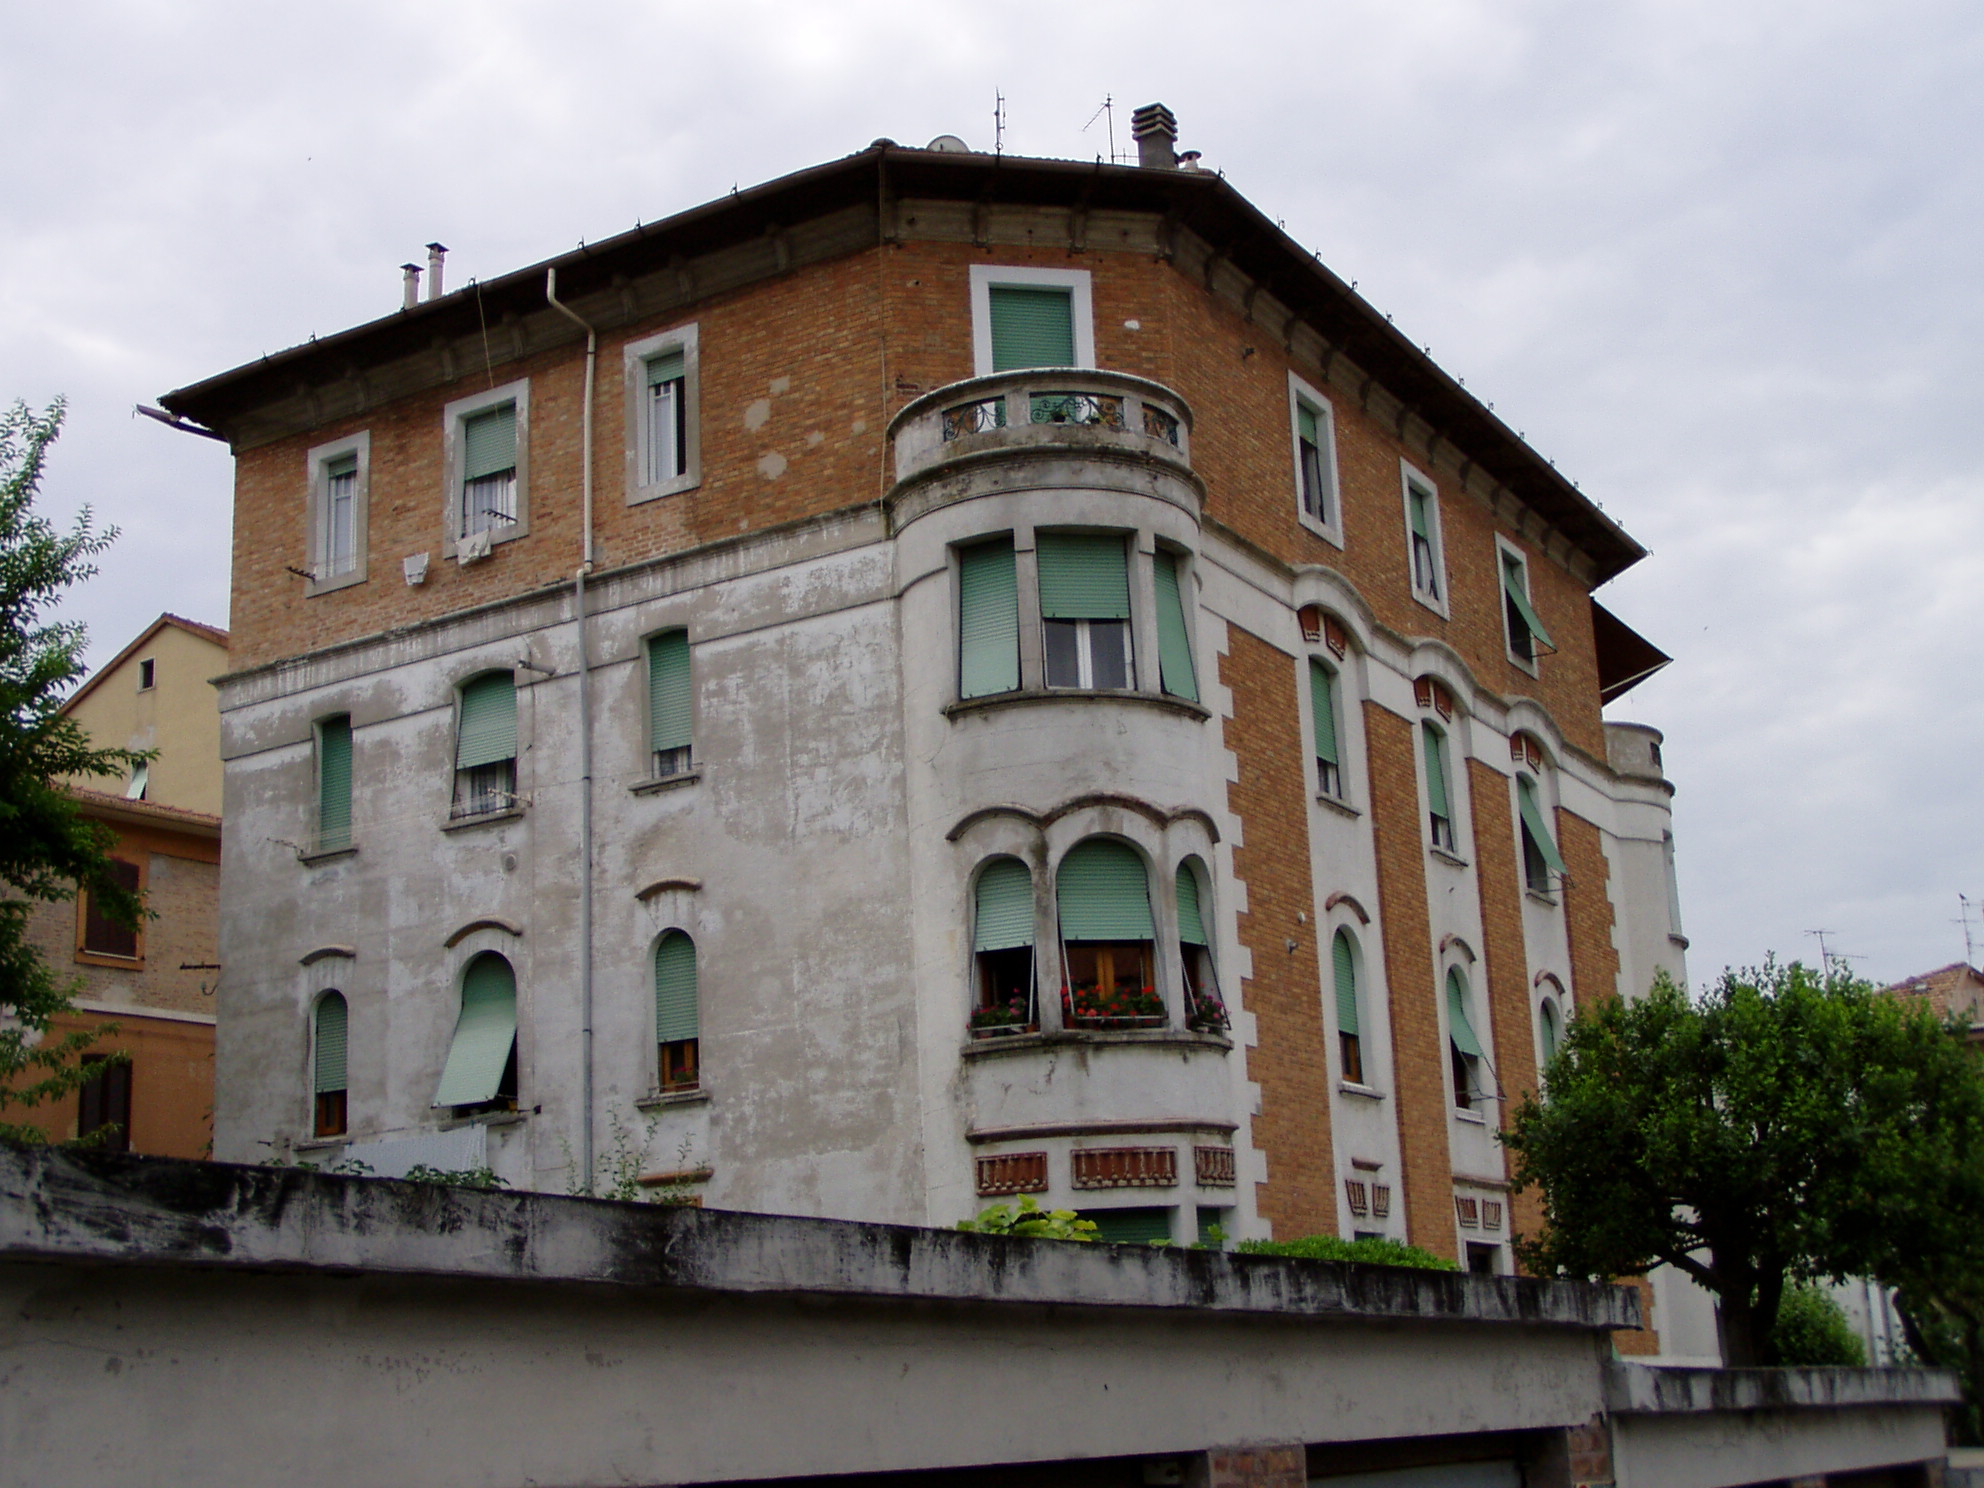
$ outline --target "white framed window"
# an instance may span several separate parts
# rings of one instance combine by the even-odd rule
[[[452,553],[467,538],[499,543],[529,534],[529,381],[523,379],[449,402],[444,409],[447,491],[445,551]]]
[[[1129,690],[1136,686],[1132,651],[1128,543],[1124,535],[1040,532],[1035,543],[1047,687],[1092,690]]]
[[[1476,1027],[1471,989],[1465,972],[1458,966],[1449,966],[1445,978],[1450,1068],[1453,1104],[1456,1110],[1473,1112],[1479,1099],[1487,1092],[1483,1077],[1487,1061],[1483,1041]]]
[[[1091,277],[1089,271],[975,264],[970,269],[974,376],[1033,367],[1095,367]]]
[[[363,582],[367,577],[366,549],[367,545],[369,472],[369,430],[310,448],[306,455],[310,527],[308,571],[311,576],[305,595],[313,596]]]
[[[1333,411],[1330,401],[1308,383],[1291,373],[1288,378],[1297,514],[1302,524],[1339,548],[1344,545]]]
[[[1509,661],[1536,676],[1541,654],[1555,651],[1554,642],[1539,617],[1530,588],[1528,559],[1524,553],[1498,534],[1496,541],[1500,582],[1502,592],[1505,641]]]
[[[510,809],[517,804],[517,714],[514,672],[493,670],[472,678],[460,687],[457,700],[457,734],[452,816],[461,819]]]
[[[628,343],[623,352],[626,442],[626,500],[631,505],[692,489],[700,483],[700,378],[698,325],[691,323]]]
[[[1447,588],[1437,488],[1431,479],[1407,463],[1401,461],[1402,487],[1411,589],[1414,597],[1443,616],[1448,616]]]
[[[1448,736],[1438,725],[1426,720],[1421,725],[1422,749],[1426,783],[1430,842],[1434,848],[1450,853],[1458,852],[1452,798]]]

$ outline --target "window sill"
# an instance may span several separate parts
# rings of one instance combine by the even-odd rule
[[[1481,1113],[1455,1107],[1452,1111],[1454,1118],[1461,1121],[1485,1127],[1486,1119]]]
[[[1140,691],[1101,691],[1056,688],[1052,689],[1024,689],[961,700],[946,705],[941,711],[948,718],[1015,707],[1061,703],[1114,703],[1136,705],[1176,714],[1198,721],[1210,720],[1210,710],[1201,705],[1173,695]]]
[[[443,832],[454,832],[522,818],[526,812],[521,805],[514,805],[495,811],[449,818],[440,824]]]
[[[438,1129],[444,1131],[479,1125],[490,1127],[506,1127],[523,1123],[540,1108],[528,1111],[492,1102],[463,1107],[435,1108],[451,1113],[441,1120]]]
[[[649,778],[635,783],[628,789],[636,796],[657,794],[693,784],[700,780],[702,772],[699,767],[667,776]]]
[[[1228,1052],[1234,1047],[1231,1039],[1224,1035],[1178,1028],[1158,1028],[1139,1030],[1082,1030],[1066,1029],[967,1041],[960,1051],[966,1060],[1074,1046],[1131,1046],[1192,1048]]]
[[[1558,900],[1546,893],[1533,889],[1525,888],[1525,897],[1530,901],[1553,909],[1558,907]]]
[[[1371,1087],[1345,1079],[1339,1081],[1338,1088],[1340,1093],[1374,1101],[1381,1101],[1385,1098],[1383,1092]]]
[[[1362,812],[1343,799],[1325,792],[1317,792],[1316,797],[1318,804],[1353,820],[1361,817]]]
[[[638,1110],[650,1111],[708,1103],[711,1097],[707,1088],[699,1086],[694,1088],[663,1091],[652,1091],[633,1102]]]
[[[320,1152],[341,1149],[351,1144],[353,1138],[348,1134],[331,1137],[315,1137],[294,1142],[291,1149],[293,1153]]]
[[[79,950],[72,957],[77,964],[107,968],[140,971],[145,970],[145,959],[142,955],[127,957],[109,953]]]
[[[1471,866],[1470,862],[1453,851],[1434,845],[1429,845],[1428,851],[1430,855],[1455,867],[1466,868]]]
[[[705,1165],[697,1167],[672,1171],[645,1173],[638,1177],[637,1182],[644,1187],[681,1187],[708,1182],[713,1176],[713,1166]]]
[[[1345,545],[1339,526],[1320,521],[1301,506],[1299,491],[1297,497],[1297,518],[1301,527],[1340,550],[1344,549]]]
[[[670,481],[635,486],[626,495],[626,504],[630,507],[696,490],[701,484],[700,472],[691,471]]]
[[[1540,664],[1534,660],[1526,660],[1512,649],[1505,649],[1505,655],[1510,665],[1532,678],[1540,678]]]
[[[298,861],[306,866],[315,866],[357,856],[359,849],[355,844],[343,847],[298,853]]]
[[[353,573],[322,580],[313,579],[307,582],[304,598],[309,599],[318,597],[366,583],[368,574],[361,568]]]
[[[1412,599],[1445,620],[1450,619],[1450,613],[1445,603],[1421,589],[1415,587],[1412,591]]]

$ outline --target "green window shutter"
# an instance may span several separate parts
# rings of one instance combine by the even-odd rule
[[[514,469],[516,465],[516,409],[513,403],[472,415],[462,422],[464,480],[474,480],[499,474]]]
[[[699,1038],[699,997],[695,946],[690,937],[679,931],[669,931],[658,943],[655,955],[656,1013],[657,1043],[669,1043]]]
[[[1451,1040],[1464,1056],[1484,1057],[1483,1051],[1467,1013],[1467,990],[1459,968],[1449,970],[1447,981],[1447,993]]]
[[[1323,664],[1312,660],[1310,664],[1311,698],[1314,724],[1316,757],[1332,764],[1341,765],[1337,739],[1333,676]]]
[[[989,293],[994,372],[1045,367],[1072,367],[1076,365],[1072,297],[1070,289],[1002,286],[992,286]]]
[[[1102,1243],[1129,1244],[1146,1244],[1151,1241],[1171,1239],[1171,1211],[1167,1208],[1093,1210],[1080,1216],[1094,1222],[1097,1226],[1095,1240]]]
[[[1305,403],[1298,402],[1297,407],[1298,430],[1300,439],[1309,444],[1320,448],[1321,444],[1317,414],[1315,410]]]
[[[672,631],[649,638],[648,644],[649,692],[651,749],[657,751],[689,747],[692,741],[690,650],[686,631]]]
[[[1155,940],[1145,864],[1131,848],[1118,842],[1092,839],[1079,844],[1064,857],[1056,879],[1062,939],[1073,941],[1148,941]]]
[[[1176,875],[1176,891],[1180,941],[1184,944],[1206,947],[1209,943],[1202,916],[1198,878],[1189,865],[1181,865]]]
[[[1018,609],[1015,557],[1012,541],[1009,537],[963,549],[960,553],[960,696],[969,698],[1007,692],[1019,688]]]
[[[678,349],[648,359],[646,366],[646,379],[648,386],[652,387],[683,379],[686,372],[686,357],[684,351]]]
[[[1527,776],[1517,775],[1518,806],[1521,819],[1550,869],[1560,875],[1567,875],[1568,871],[1544,819],[1533,782]]]
[[[1546,1065],[1555,1057],[1559,1046],[1559,1034],[1557,1018],[1552,1004],[1547,1000],[1539,1007],[1539,1015],[1544,1061]]]
[[[1505,556],[1503,562],[1503,585],[1505,593],[1536,641],[1555,650],[1554,643],[1538,617],[1527,594],[1522,566]]]
[[[1338,929],[1333,939],[1332,952],[1335,996],[1340,1033],[1356,1036],[1360,1034],[1360,1028],[1353,948],[1347,930]]]
[[[1430,724],[1422,724],[1422,732],[1430,813],[1453,820],[1449,799],[1444,740],[1440,732]]]
[[[321,1094],[345,1090],[347,1086],[347,1046],[348,1008],[345,997],[334,991],[323,995],[317,1006],[315,1025],[315,1050],[314,1093]]]
[[[974,951],[990,951],[1032,946],[1034,942],[1034,904],[1032,876],[1026,865],[1016,858],[1000,858],[987,865],[977,880],[975,899]]]
[[[357,474],[358,462],[355,452],[334,458],[326,463],[324,468],[327,479],[332,480],[348,477],[353,477]]]
[[[1126,546],[1120,537],[1045,533],[1038,536],[1038,561],[1041,614],[1045,619],[1128,619],[1130,615]]]
[[[475,679],[462,688],[456,766],[461,769],[498,762],[516,757],[516,699],[513,673],[490,673]]]
[[[348,845],[350,839],[352,796],[352,733],[349,715],[323,721],[319,728],[319,774],[320,794],[318,828],[319,850],[331,850]]]
[[[1155,584],[1160,651],[1160,672],[1164,692],[1198,702],[1196,675],[1186,622],[1176,554],[1160,551],[1155,556]]]
[[[460,1014],[434,1105],[438,1107],[474,1104],[495,1098],[516,1039],[516,996],[514,971],[502,956],[487,952],[471,962],[463,979]]]
[[[1429,494],[1415,486],[1410,488],[1408,501],[1411,531],[1414,535],[1431,542],[1429,507]]]

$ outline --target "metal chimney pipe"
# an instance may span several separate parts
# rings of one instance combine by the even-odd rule
[[[429,276],[427,297],[430,301],[441,297],[443,290],[443,264],[448,248],[437,242],[431,242],[425,246],[428,248],[428,266]]]
[[[422,271],[418,265],[410,262],[402,265],[403,277],[403,309],[410,310],[415,308],[419,302],[419,290]]]
[[[1132,134],[1137,143],[1141,168],[1175,169],[1178,163],[1175,151],[1178,130],[1175,115],[1162,103],[1154,103],[1135,109],[1132,118]]]

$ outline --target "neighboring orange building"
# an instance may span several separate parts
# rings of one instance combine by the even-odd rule
[[[1960,1017],[1969,1025],[1971,1043],[1984,1045],[1984,974],[1965,962],[1958,962],[1905,980],[1883,989],[1887,994],[1923,999],[1939,1018]]]
[[[113,1123],[122,1129],[112,1145],[153,1155],[208,1156],[212,1134],[214,1024],[213,995],[217,987],[221,776],[217,695],[210,680],[227,668],[228,632],[165,614],[87,681],[64,708],[98,746],[156,750],[158,757],[113,785],[96,776],[68,782],[85,815],[116,833],[113,856],[152,914],[135,932],[96,914],[86,893],[69,902],[37,906],[29,935],[52,969],[81,983],[74,1012],[57,1020],[53,1034],[116,1025],[86,1060],[114,1050],[130,1055],[129,1065],[107,1070],[68,1101],[23,1115],[58,1141]]]

